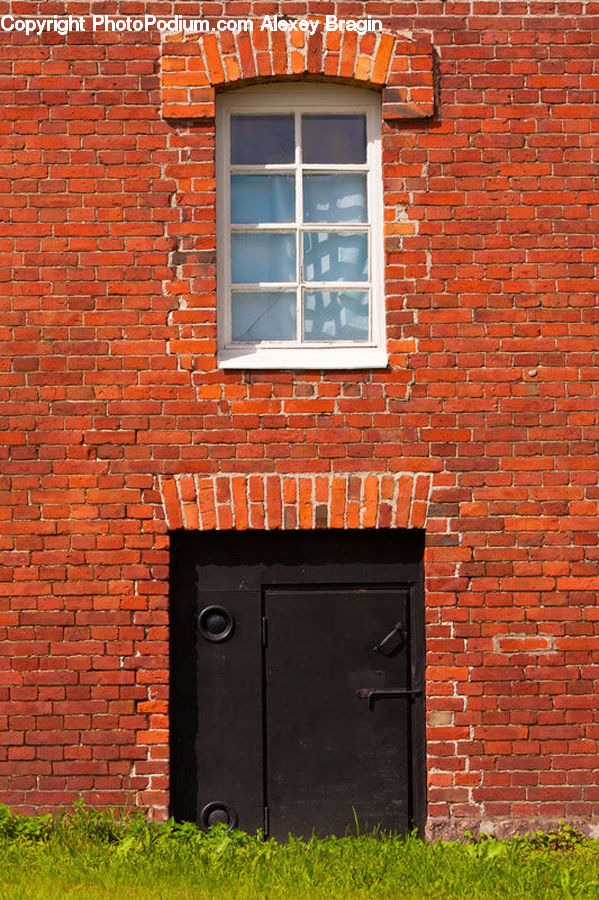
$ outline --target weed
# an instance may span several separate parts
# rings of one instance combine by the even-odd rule
[[[0,840],[8,840],[26,842],[33,841],[33,842],[46,840],[52,832],[55,825],[51,815],[29,817],[16,815],[5,805],[0,805]]]
[[[516,843],[520,842],[531,848],[552,851],[567,851],[575,849],[589,840],[585,835],[573,826],[569,825],[564,821],[560,820],[557,829],[545,832],[541,830],[527,834],[522,837],[512,838]]]

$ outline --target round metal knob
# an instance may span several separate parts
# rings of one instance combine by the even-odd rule
[[[202,826],[206,828],[219,824],[226,824],[228,832],[237,827],[238,815],[234,809],[219,801],[214,801],[209,803],[202,809],[200,818]]]
[[[198,620],[199,628],[200,632],[205,639],[211,642],[222,642],[228,639],[233,633],[235,626],[235,620],[232,614],[224,607],[212,605],[205,608],[200,612]]]

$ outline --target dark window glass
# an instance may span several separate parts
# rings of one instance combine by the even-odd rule
[[[295,154],[294,127],[294,116],[270,115],[233,115],[231,119],[231,165],[253,165],[293,163]]]
[[[366,115],[303,115],[302,120],[302,155],[304,164],[360,164],[366,162]]]

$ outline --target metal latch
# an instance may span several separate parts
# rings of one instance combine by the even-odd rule
[[[388,657],[392,657],[404,647],[405,643],[405,631],[402,622],[397,622],[389,633],[373,647],[373,651]]]
[[[356,695],[359,699],[363,699],[367,700],[369,710],[373,710],[376,699],[397,699],[414,698],[422,695],[423,691],[420,689],[415,690],[397,689],[391,688],[387,689],[383,688],[363,688],[356,691]]]

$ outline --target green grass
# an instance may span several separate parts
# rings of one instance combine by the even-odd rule
[[[100,813],[80,807],[59,817],[17,817],[0,806],[0,899],[5,900],[170,900],[231,900],[265,900],[307,898],[334,900],[380,900],[388,898],[440,900],[474,900],[599,898],[599,842],[587,840],[566,825],[555,832],[502,842],[490,839],[473,842],[441,842],[426,844],[415,837],[372,835],[303,841],[291,839],[285,845],[217,827],[205,834],[188,824],[147,825],[141,818],[119,818],[111,813]]]

